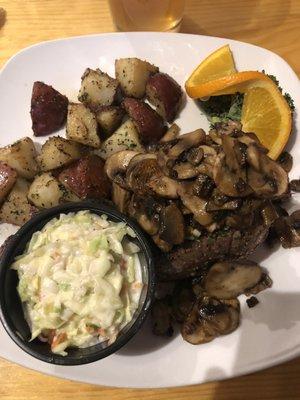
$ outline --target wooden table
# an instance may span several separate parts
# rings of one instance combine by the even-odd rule
[[[78,400],[105,399],[157,399],[234,400],[277,399],[296,400],[300,399],[300,357],[294,361],[247,376],[222,382],[210,383],[197,386],[160,390],[136,390],[103,388],[95,386],[70,382],[42,375],[18,366],[4,360],[0,360],[0,400],[39,400],[74,399]],[[300,0],[188,0],[182,30],[183,32],[231,38],[256,44],[274,51],[286,59],[300,76]],[[110,32],[114,30],[106,0],[0,0],[0,6],[6,10],[6,16],[0,10],[0,66],[17,51],[33,43],[56,38],[103,32]]]

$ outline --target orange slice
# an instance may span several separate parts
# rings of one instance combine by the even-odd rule
[[[237,72],[235,66],[232,54],[229,45],[225,45],[209,55],[206,59],[199,64],[199,65],[193,72],[189,78],[186,83],[187,86],[196,86],[218,78],[233,74]]]
[[[266,75],[257,71],[250,71],[236,72],[232,55],[228,45],[219,49],[210,55],[198,66],[185,83],[186,92],[192,98],[199,98],[238,93],[236,92],[245,93],[242,111],[241,121],[245,132],[254,132],[258,137],[262,143],[269,151],[269,156],[274,159],[278,157],[284,148],[289,138],[291,131],[292,120],[291,111],[284,97],[279,90],[276,84]]]
[[[270,80],[267,75],[257,71],[244,71],[229,75],[213,80],[200,84],[191,87],[187,81],[186,88],[187,94],[192,98],[201,98],[209,96],[215,96],[229,94],[233,94],[237,92],[245,93],[249,85],[251,85],[254,81],[259,80]]]
[[[241,120],[243,132],[253,132],[257,135],[261,142],[269,151],[268,156],[275,160],[280,155],[288,140],[291,132],[292,122],[292,117],[290,107],[274,82],[270,79],[266,80],[256,81],[249,85],[244,97]]]

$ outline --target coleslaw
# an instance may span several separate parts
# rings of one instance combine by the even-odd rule
[[[106,215],[99,216],[88,211],[82,211],[75,213],[62,214],[48,222],[40,231],[34,233],[24,253],[16,258],[12,266],[19,274],[18,292],[24,307],[24,312],[32,333],[31,340],[38,338],[49,342],[53,353],[65,355],[67,347],[87,347],[105,341],[109,344],[115,341],[120,330],[131,321],[137,308],[143,284],[138,256],[139,248],[129,239],[135,237],[134,231],[124,223],[109,221]]]

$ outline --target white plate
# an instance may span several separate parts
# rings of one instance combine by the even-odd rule
[[[242,324],[233,334],[219,338],[209,344],[193,346],[183,341],[179,335],[169,339],[163,339],[152,336],[147,326],[124,348],[116,354],[96,363],[82,366],[66,367],[55,366],[38,361],[26,354],[14,344],[1,326],[0,331],[0,356],[30,368],[60,377],[97,384],[124,387],[163,387],[196,384],[211,380],[227,378],[261,369],[287,360],[300,354],[300,288],[299,249],[284,250],[280,249],[275,252],[260,250],[256,257],[269,270],[274,283],[273,288],[258,295],[260,304],[253,309],[249,309],[242,298]],[[161,70],[171,75],[182,85],[195,66],[212,51],[227,43],[231,46],[239,70],[265,70],[269,73],[276,75],[285,91],[291,94],[299,111],[300,107],[300,85],[296,75],[285,61],[272,52],[248,44],[225,39],[193,35],[150,33],[116,33],[59,40],[36,45],[20,52],[7,63],[0,75],[0,119],[1,145],[5,145],[23,136],[32,136],[29,109],[33,81],[40,80],[52,85],[74,101],[80,85],[80,77],[86,67],[98,67],[110,74],[114,73],[114,62],[115,58],[135,56],[146,59],[159,66]],[[185,108],[180,115],[179,124],[184,132],[200,127],[208,128],[206,120],[192,101],[188,100]],[[295,121],[296,128],[292,140],[292,153],[295,163],[291,176],[300,177],[300,136],[295,136],[300,124],[298,116]],[[5,238],[12,228],[1,225],[0,229],[1,239]]]

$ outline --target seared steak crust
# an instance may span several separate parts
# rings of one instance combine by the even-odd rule
[[[197,240],[191,241],[187,241],[179,247],[177,247],[165,255],[160,254],[156,259],[157,274],[160,280],[169,280],[182,279],[200,275],[203,270],[209,267],[211,263],[227,259],[233,259],[244,258],[253,252],[266,238],[268,232],[268,228],[261,224],[244,231],[236,230],[220,231],[210,235],[201,237]]]

